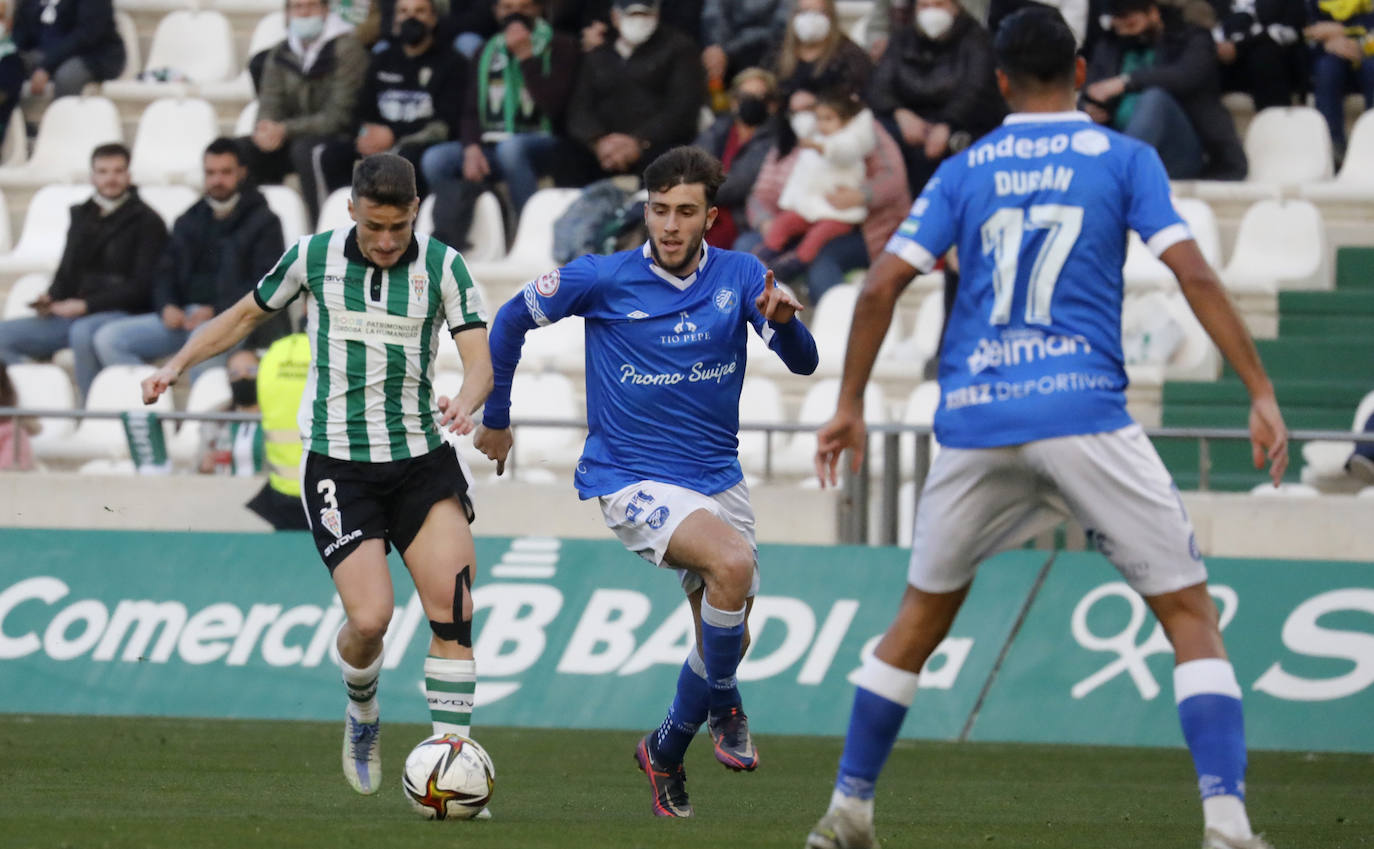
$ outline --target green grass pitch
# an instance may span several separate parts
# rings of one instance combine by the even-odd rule
[[[661,821],[650,815],[647,784],[632,762],[635,733],[481,728],[477,736],[494,758],[498,775],[490,822],[427,822],[412,813],[400,790],[399,768],[410,746],[428,733],[427,726],[383,725],[384,788],[376,797],[355,796],[340,774],[340,724],[328,723],[0,716],[0,848],[21,849],[320,847],[483,849],[709,847],[800,847],[809,828],[824,809],[842,742],[839,738],[759,737],[762,766],[754,775],[731,774],[712,761],[704,733],[688,756],[688,786],[698,816],[690,821]],[[885,847],[1101,849],[1197,847],[1202,832],[1188,754],[1179,750],[902,742],[878,787],[878,833]],[[1350,849],[1374,846],[1374,756],[1260,752],[1250,755],[1250,816],[1280,849]]]

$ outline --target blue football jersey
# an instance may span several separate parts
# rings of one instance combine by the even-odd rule
[[[1114,430],[1132,423],[1125,406],[1126,375],[1121,345],[1122,273],[1129,229],[1137,232],[1156,256],[1192,235],[1173,207],[1167,175],[1154,148],[1092,123],[1085,113],[1025,113],[1010,115],[1002,126],[941,165],[886,248],[924,273],[952,246],[957,247],[960,278],[938,364],[942,398],[934,422],[939,443],[963,449],[1012,445],[1046,438]]]
[[[680,280],[654,264],[647,243],[642,248],[603,256],[584,256],[527,284],[520,296],[535,324],[542,326],[573,314],[585,317],[585,358],[588,437],[576,470],[575,483],[582,498],[608,494],[645,479],[671,483],[710,495],[723,491],[743,480],[738,458],[739,403],[746,364],[746,335],[750,326],[771,344],[775,333],[754,304],[764,288],[765,266],[753,255],[705,247],[697,272]],[[803,334],[814,358],[814,342],[796,317],[791,332]]]

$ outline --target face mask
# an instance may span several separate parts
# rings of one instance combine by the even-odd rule
[[[257,404],[257,393],[256,378],[243,378],[230,382],[232,401],[235,406],[252,406]]]
[[[292,17],[289,22],[290,33],[303,41],[312,41],[320,36],[324,28],[325,19],[321,17]]]
[[[793,20],[793,29],[798,39],[804,43],[812,43],[824,40],[830,32],[830,20],[821,12],[804,12],[796,15]]]
[[[430,28],[416,18],[407,18],[400,23],[398,29],[398,37],[402,44],[413,47],[422,43],[430,36]]]
[[[655,33],[659,21],[656,17],[641,15],[626,15],[622,17],[619,29],[621,37],[629,44],[636,47],[646,42]]]
[[[916,26],[923,34],[932,39],[938,39],[947,33],[954,23],[954,15],[946,9],[937,7],[931,7],[918,10],[916,17]]]
[[[755,127],[760,125],[768,119],[768,109],[767,104],[763,99],[752,96],[740,97],[737,109],[737,118],[746,126]]]
[[[530,16],[516,13],[507,16],[498,23],[503,31],[513,23],[520,23],[532,32],[535,25],[534,19]]]
[[[803,139],[808,138],[814,133],[817,124],[817,120],[814,112],[808,111],[794,113],[790,118],[790,124],[793,131],[798,139]]]

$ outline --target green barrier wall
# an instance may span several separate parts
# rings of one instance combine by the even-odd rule
[[[246,535],[0,530],[0,712],[333,719],[345,701],[327,648],[343,614],[305,534]],[[986,563],[949,638],[928,666],[904,737],[957,739],[987,692],[971,726],[971,739],[1177,744],[1168,659],[1152,620],[1100,556],[1060,554],[999,670],[992,674],[1048,552],[1019,551]],[[637,729],[660,722],[691,638],[690,617],[674,576],[652,568],[613,541],[478,539],[477,618],[479,677],[477,724]],[[1258,747],[1374,751],[1374,572],[1360,564],[1217,561],[1210,564],[1239,678],[1245,691],[1251,740]],[[751,617],[755,644],[739,672],[753,725],[766,733],[843,734],[852,696],[849,678],[890,620],[903,589],[907,553],[901,549],[763,546],[763,588]],[[382,709],[390,720],[426,721],[419,674],[429,637],[426,619],[399,560],[392,555],[396,602],[382,681]]]

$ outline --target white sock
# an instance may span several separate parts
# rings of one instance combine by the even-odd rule
[[[1239,797],[1232,795],[1218,795],[1202,799],[1205,824],[1205,828],[1213,829],[1233,839],[1242,840],[1251,838],[1253,834],[1244,802]]]
[[[383,661],[384,653],[379,653],[378,657],[365,668],[360,669],[352,666],[340,657],[336,657],[349,697],[349,711],[359,720],[365,722],[376,721],[379,713],[377,699],[378,680]]]
[[[469,738],[475,700],[476,668],[474,660],[450,659],[428,656],[424,665],[426,693],[434,734],[456,734]]]
[[[862,799],[858,797],[844,794],[839,789],[835,789],[832,793],[828,811],[844,810],[865,821],[872,821],[874,814],[874,798]]]

